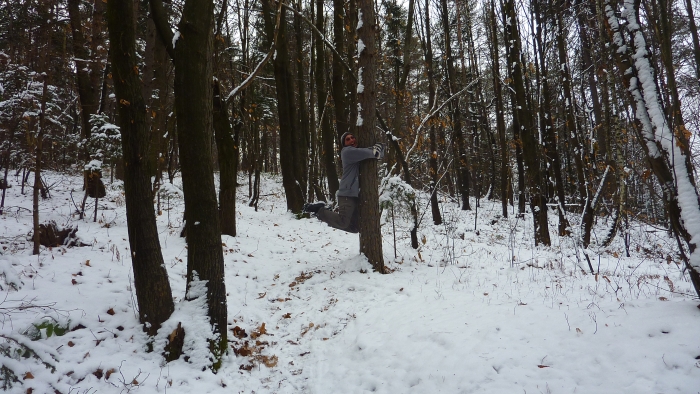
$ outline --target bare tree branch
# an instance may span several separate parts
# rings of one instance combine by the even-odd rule
[[[276,23],[273,37],[273,41],[269,50],[265,57],[261,60],[251,74],[238,86],[233,89],[227,96],[224,102],[226,106],[234,96],[248,87],[260,72],[265,64],[269,61],[276,50],[277,44],[278,33],[280,25],[282,2],[278,2],[278,6],[276,19]]]

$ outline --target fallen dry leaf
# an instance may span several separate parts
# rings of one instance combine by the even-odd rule
[[[235,337],[239,338],[240,339],[244,338],[248,336],[245,331],[245,330],[239,327],[240,326],[235,326],[232,330]]]
[[[274,355],[270,357],[266,356],[262,355],[264,356],[261,356],[262,362],[269,368],[271,368],[277,365],[278,360],[277,356]]]

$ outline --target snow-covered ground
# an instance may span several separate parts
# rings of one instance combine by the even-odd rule
[[[634,224],[631,229],[631,258],[626,257],[620,236],[609,248],[592,247],[588,252],[598,276],[587,273],[588,264],[572,238],[558,238],[552,221],[553,247],[533,247],[531,218],[501,218],[499,202],[482,201],[478,211],[461,212],[454,203],[442,202],[446,224],[433,226],[429,212],[422,218],[419,251],[410,248],[408,221],[397,211],[395,252],[391,215],[382,217],[384,254],[390,275],[375,274],[359,252],[359,236],[336,231],[313,219],[298,220],[287,211],[279,178],[265,178],[258,212],[246,205],[247,183],[239,189],[238,237],[222,237],[225,256],[231,351],[218,375],[202,369],[193,358],[164,364],[158,352],[146,352],[148,338],[141,332],[135,307],[123,198],[118,184],[108,186],[108,198],[99,201],[98,223],[92,222],[93,201],[88,205],[89,219],[79,221],[73,213],[82,196],[79,178],[49,173],[52,199],[41,201],[41,221],[54,220],[60,225],[79,226],[78,236],[90,246],[46,249],[37,257],[27,239],[32,224],[30,188],[23,197],[13,177],[0,223],[0,288],[0,362],[17,376],[9,392],[29,393],[395,393],[700,393],[700,308],[686,276],[681,273],[673,242],[663,230]],[[187,249],[179,234],[183,204],[181,196],[162,199],[162,214],[158,218],[162,246],[179,318],[191,314],[185,328],[204,324],[184,298]],[[49,322],[70,328],[62,335],[52,334]],[[8,374],[0,374],[0,387],[10,383]],[[601,221],[595,228],[602,235],[607,225]],[[577,215],[570,215],[576,232]]]

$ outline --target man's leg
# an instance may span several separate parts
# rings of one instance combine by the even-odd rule
[[[356,232],[358,231],[349,231],[355,229],[350,229],[353,216],[357,208],[358,202],[358,198],[338,196],[338,213],[336,213],[324,208],[320,209],[317,214],[317,218],[326,223],[330,226],[345,231]]]

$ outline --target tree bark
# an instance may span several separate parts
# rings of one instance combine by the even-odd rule
[[[99,64],[99,58],[90,55],[83,30],[83,23],[80,11],[80,0],[68,0],[68,7],[69,16],[73,38],[73,49],[77,79],[78,95],[80,99],[81,109],[81,114],[82,138],[89,139],[91,134],[90,119],[90,115],[97,113],[99,106],[99,95],[100,91],[99,76],[99,72],[90,72],[95,69],[95,64]],[[102,8],[101,4],[102,0],[95,0],[95,17],[99,17]],[[88,62],[94,62],[89,65]]]
[[[301,183],[303,179],[297,179],[297,160],[301,159],[297,157],[298,145],[304,141],[298,139],[298,125],[295,102],[293,80],[290,68],[290,58],[289,54],[286,15],[286,8],[281,8],[280,23],[278,34],[276,52],[273,62],[275,80],[281,148],[279,154],[284,188],[287,201],[287,209],[295,213],[301,212],[304,202],[304,189]],[[272,13],[273,9],[268,0],[263,0],[262,5],[266,33],[271,43],[274,33],[275,24]]]
[[[433,222],[436,226],[442,224],[442,218],[437,197],[439,176],[438,178],[438,147],[435,122],[434,116],[428,120],[429,124],[430,153],[429,157],[430,187],[430,197],[431,211]],[[436,91],[434,73],[432,43],[430,27],[430,16],[429,12],[430,4],[430,0],[425,0],[425,25],[426,29],[425,36],[425,65],[428,81],[428,107],[431,112],[435,105]]]
[[[234,136],[233,129],[229,120],[228,111],[221,97],[221,88],[218,81],[213,81],[213,125],[218,153],[219,172],[220,176],[219,195],[219,212],[221,223],[221,233],[227,235],[236,236],[236,196],[237,174],[238,161],[237,146]]]
[[[552,110],[555,107],[550,90],[548,71],[546,61],[547,55],[543,38],[543,28],[544,24],[553,25],[554,16],[548,11],[542,10],[541,0],[535,0],[535,13],[537,21],[536,38],[538,54],[538,78],[540,79],[541,91],[541,99],[538,113],[539,117],[540,133],[543,139],[545,147],[545,156],[549,164],[549,170],[553,172],[554,184],[557,206],[557,211],[559,220],[558,227],[558,232],[559,236],[564,236],[569,235],[570,231],[568,229],[569,225],[566,215],[566,204],[564,184],[561,172],[561,162],[557,146],[557,141],[558,137],[556,134]]]
[[[374,133],[376,122],[376,77],[377,63],[376,36],[378,27],[376,24],[373,0],[359,0],[357,4],[358,10],[358,23],[357,27],[358,39],[358,74],[357,103],[358,108],[357,123],[357,137],[363,146],[371,146],[376,142]],[[380,217],[378,199],[378,187],[377,160],[363,160],[360,165],[359,179],[360,183],[359,225],[360,229],[360,250],[367,258],[376,272],[385,273],[380,222]]]
[[[326,89],[326,52],[324,48],[324,42],[319,38],[315,39],[316,49],[316,68],[315,72],[316,80],[316,89],[321,136],[322,147],[321,156],[327,179],[330,198],[335,201],[339,185],[338,175],[335,164],[335,142],[337,138],[334,135],[331,123],[331,112],[330,107],[327,102],[328,93]],[[324,15],[323,0],[316,0],[316,27],[320,32],[324,32]]]
[[[509,173],[508,169],[509,157],[509,151],[506,139],[506,129],[504,113],[504,103],[501,82],[499,53],[498,36],[495,9],[495,0],[490,0],[489,19],[491,25],[490,34],[490,39],[492,51],[492,77],[494,93],[494,106],[496,114],[496,125],[498,138],[499,148],[501,154],[499,171],[500,177],[500,191],[502,214],[504,218],[508,218],[508,211],[507,207],[508,199],[508,185]]]
[[[344,10],[344,0],[333,0],[333,13],[334,17],[333,30],[334,45],[336,50],[333,54],[332,71],[332,93],[335,112],[336,132],[337,134],[335,140],[339,139],[342,134],[350,131],[350,125],[348,121],[349,114],[348,109],[346,79],[344,75],[345,71],[341,56],[345,53],[346,49],[345,41],[346,37],[345,31],[346,25],[349,26]]]
[[[43,149],[43,144],[45,121],[45,116],[47,96],[47,87],[48,83],[46,74],[44,77],[41,104],[41,109],[40,109],[38,130],[35,143],[35,160],[33,194],[33,207],[32,211],[33,215],[33,230],[34,232],[33,255],[38,255],[40,251],[39,210],[39,196],[43,186],[41,180],[41,165]]]
[[[383,128],[393,149],[396,160],[403,171],[403,179],[409,186],[413,187],[412,177],[409,166],[398,142],[392,137],[397,136],[402,139],[408,137],[408,129],[405,125],[406,109],[409,100],[409,96],[406,87],[411,64],[410,59],[414,10],[414,0],[409,0],[408,8],[407,23],[403,40],[404,46],[402,50],[403,54],[403,64],[401,68],[397,70],[396,83],[394,87],[395,93],[395,110],[393,126],[393,133],[385,127]],[[410,211],[413,221],[413,227],[410,232],[411,244],[412,248],[416,249],[419,247],[417,235],[419,223],[418,214],[415,199],[411,199],[410,204]]]
[[[142,83],[138,74],[133,71],[137,69],[135,17],[134,1],[109,1],[107,11],[111,48],[111,58],[115,91],[117,98],[119,115],[118,122],[121,130],[123,155],[125,171],[124,184],[128,232],[134,276],[134,281],[140,321],[148,335],[154,336],[164,321],[168,319],[174,310],[171,290],[161,251],[152,200],[150,177],[146,169],[149,135],[146,119],[146,105],[142,96]]]
[[[168,91],[170,84],[168,70],[170,63],[165,47],[157,34],[155,23],[149,18],[147,22],[147,30],[144,72],[144,96],[149,114],[146,118],[149,123],[151,135],[148,157],[148,173],[156,178],[155,183],[160,185],[164,161],[167,156],[167,142],[166,135]]]
[[[299,115],[298,126],[294,128],[294,161],[295,177],[300,185],[303,194],[306,192],[308,183],[309,173],[309,153],[310,121],[306,98],[307,94],[306,85],[305,70],[309,67],[305,67],[306,61],[304,57],[302,20],[299,14],[295,13],[293,24],[294,25],[296,45],[294,49],[296,70],[297,104],[296,108],[292,107],[292,111],[296,111]],[[297,0],[296,6],[299,12],[301,8],[301,0]],[[313,198],[310,194],[307,198]],[[288,104],[293,104],[293,100]]]
[[[700,85],[700,40],[697,25],[695,21],[694,11],[693,9],[692,0],[685,0],[685,4],[686,10],[688,16],[689,28],[691,34],[693,45],[693,53],[695,61],[695,71],[697,80]]]
[[[650,53],[637,18],[640,2],[625,1],[625,24],[621,25],[609,0],[605,0],[605,13],[611,39],[616,48],[615,60],[627,91],[633,104],[632,108],[637,119],[635,134],[665,195],[671,227],[675,235],[683,239],[688,247],[690,255],[685,261],[692,282],[697,294],[700,295],[700,254],[697,243],[700,235],[694,225],[700,222],[700,204],[693,174],[693,167],[688,167],[690,152],[690,146],[686,135],[681,133],[673,133],[669,128],[670,121],[662,116],[659,92],[654,79],[654,69],[649,59]]]
[[[185,206],[185,216],[188,248],[187,265],[188,299],[195,297],[188,292],[193,281],[206,281],[208,314],[215,338],[210,338],[210,348],[215,358],[211,369],[216,371],[220,367],[223,354],[227,351],[227,310],[223,255],[219,217],[213,174],[212,151],[212,87],[213,11],[213,0],[186,0],[178,27],[180,35],[175,48],[175,103]]]
[[[566,0],[556,0],[555,4],[557,17],[557,31],[556,35],[557,43],[558,57],[560,65],[560,78],[562,82],[562,92],[564,97],[565,131],[568,136],[569,149],[574,151],[574,159],[576,178],[576,186],[582,201],[588,198],[588,189],[586,186],[586,180],[584,176],[584,168],[582,146],[578,139],[579,137],[578,123],[575,117],[575,105],[571,82],[572,79],[569,64],[565,39],[566,33],[563,17],[563,2]]]
[[[470,191],[470,179],[469,166],[462,126],[462,117],[460,107],[460,100],[458,98],[449,103],[452,120],[453,138],[456,142],[459,189],[462,201],[462,210],[471,210],[469,199]],[[454,59],[452,54],[449,15],[447,4],[447,0],[441,0],[440,3],[442,13],[441,18],[444,36],[445,54],[444,53],[447,71],[447,77],[450,97],[458,91],[456,72],[454,66]]]
[[[508,0],[504,4],[505,17],[511,22],[505,24],[505,34],[504,38],[510,45],[508,62],[511,75],[514,105],[514,117],[518,122],[513,125],[519,127],[519,133],[522,143],[523,159],[525,166],[526,183],[530,199],[530,205],[533,217],[535,245],[542,244],[547,245],[551,244],[548,227],[546,201],[542,175],[540,168],[540,147],[535,136],[535,129],[525,89],[525,82],[523,71],[525,64],[521,58],[521,46],[514,1]]]

